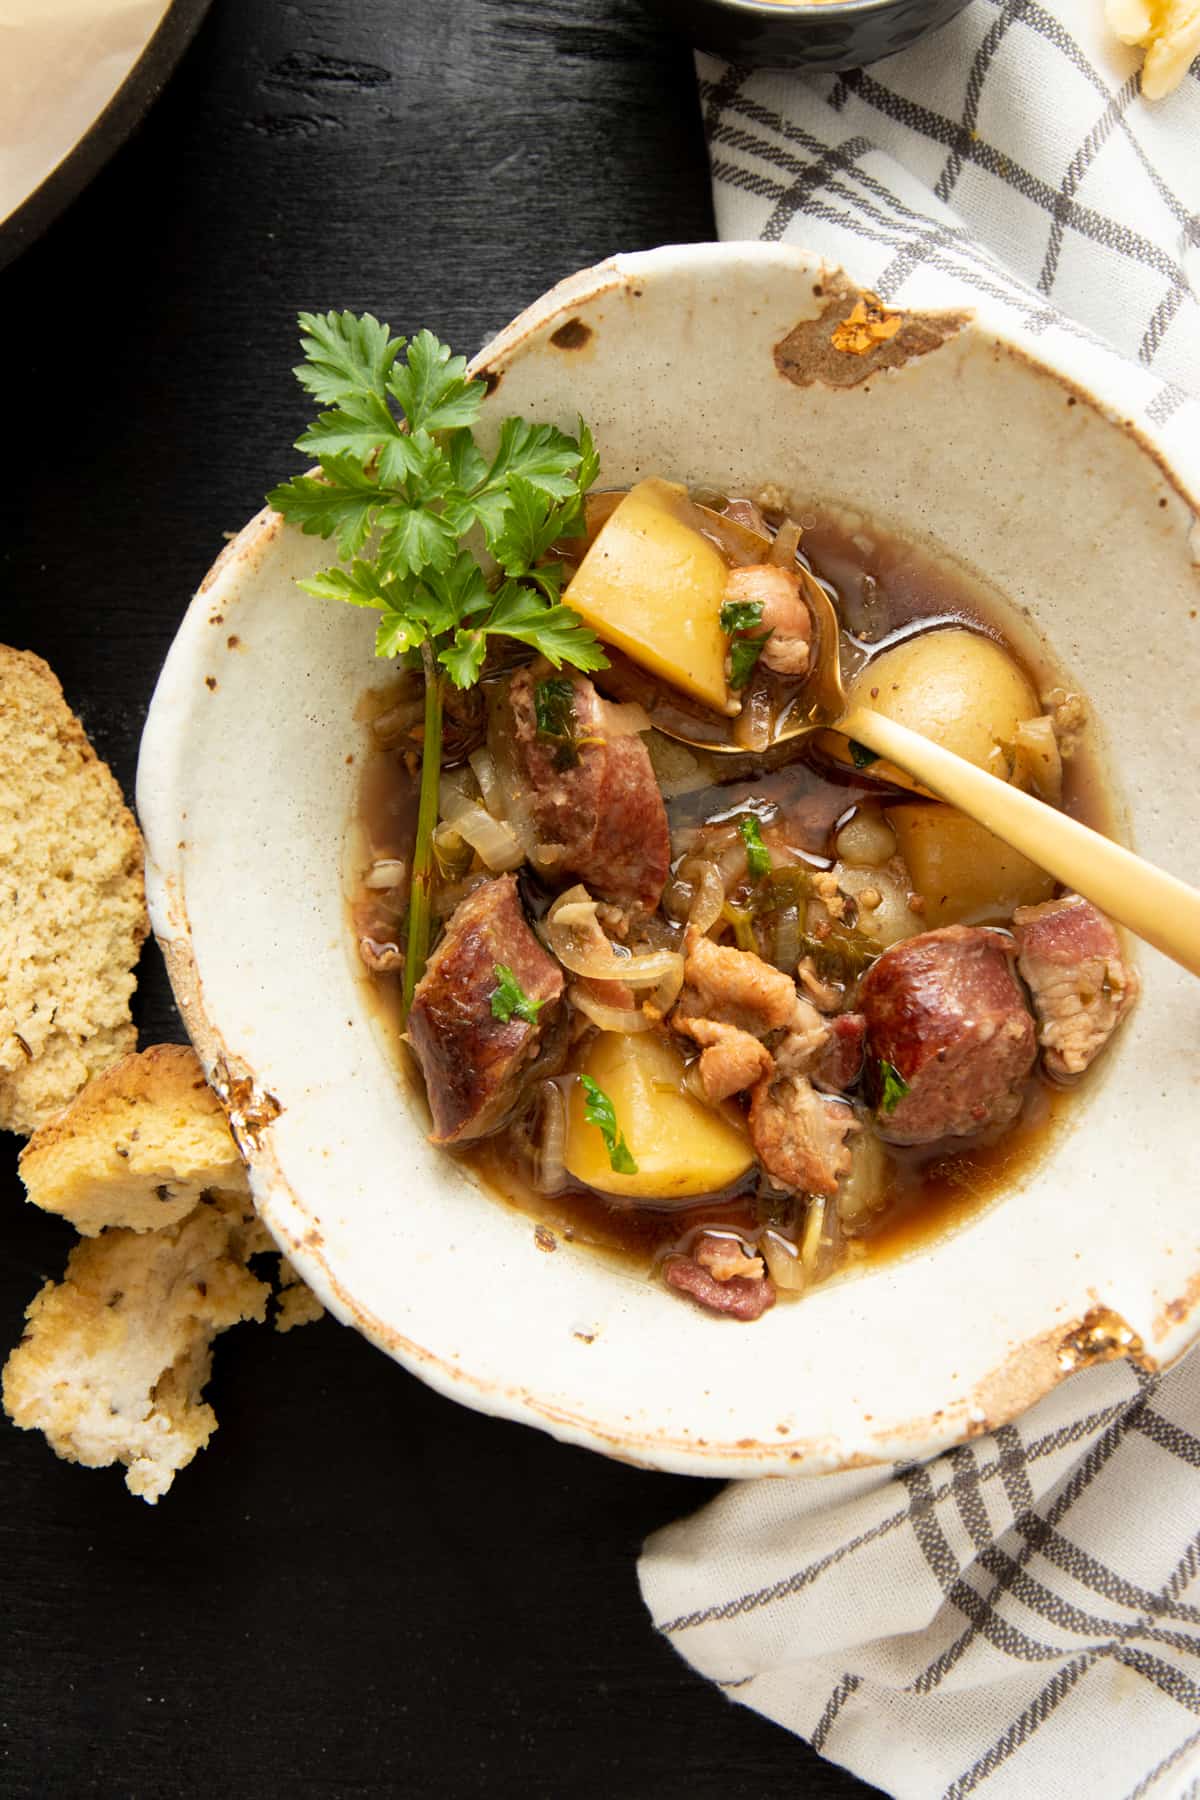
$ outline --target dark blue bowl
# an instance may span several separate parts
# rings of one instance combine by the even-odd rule
[[[775,3],[771,0],[642,0],[697,47],[740,63],[779,67],[805,67],[832,70],[862,66],[898,52],[944,24],[962,10],[968,0],[820,0],[816,3]]]

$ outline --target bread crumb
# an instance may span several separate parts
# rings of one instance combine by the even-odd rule
[[[285,1255],[280,1254],[275,1329],[282,1334],[310,1322],[315,1322],[324,1316],[325,1309],[315,1293],[306,1284]]]
[[[0,865],[6,877],[0,887],[0,1128],[27,1134],[53,1117],[94,1074],[134,1049],[136,1039],[129,1009],[136,962],[148,928],[142,877],[143,845],[137,825],[111,772],[97,756],[49,666],[35,655],[0,645]]]
[[[158,1045],[125,1058],[93,1079],[66,1110],[36,1133],[20,1155],[19,1168],[31,1203],[69,1219],[84,1237],[115,1227],[145,1232],[178,1222],[191,1212],[205,1191],[217,1187],[246,1191],[244,1168],[219,1100],[208,1085],[196,1054],[189,1045]]]
[[[19,1428],[41,1430],[59,1457],[91,1467],[125,1464],[128,1490],[154,1505],[217,1428],[215,1414],[200,1397],[211,1372],[211,1346],[215,1335],[244,1319],[264,1319],[269,1289],[245,1267],[263,1232],[244,1192],[216,1192],[185,1219],[151,1234],[116,1228],[79,1244],[70,1256],[63,1281],[47,1283],[28,1308],[26,1333],[3,1369],[3,1407]]]

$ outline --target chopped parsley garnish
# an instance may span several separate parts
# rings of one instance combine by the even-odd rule
[[[770,853],[762,838],[760,824],[756,816],[750,814],[738,820],[738,830],[746,846],[748,867],[751,877],[756,880],[768,874],[771,869],[771,858]]]
[[[848,739],[848,747],[851,760],[855,768],[862,769],[879,760],[877,754],[854,739]]]
[[[593,1079],[581,1074],[579,1079],[586,1096],[585,1120],[598,1128],[608,1151],[610,1166],[613,1171],[625,1174],[636,1174],[638,1167],[618,1126],[612,1101]]]
[[[549,677],[536,684],[534,692],[535,715],[538,735],[556,744],[555,765],[560,770],[577,766],[579,759],[576,738],[577,723],[574,691],[571,681],[563,677]]]
[[[910,1086],[891,1062],[881,1058],[878,1065],[882,1083],[880,1102],[880,1110],[889,1116],[910,1091]]]
[[[498,985],[491,995],[490,1002],[492,1016],[506,1023],[515,1017],[532,1025],[536,1023],[538,1014],[544,1002],[532,1000],[524,991],[510,966],[496,963],[492,969]]]
[[[725,602],[720,609],[719,619],[721,630],[729,637],[761,625],[763,608],[762,602]]]
[[[763,609],[762,602],[725,602],[720,609],[719,620],[721,628],[730,638],[729,665],[729,685],[737,691],[746,685],[771,634],[770,629],[755,636],[743,636],[761,625]]]

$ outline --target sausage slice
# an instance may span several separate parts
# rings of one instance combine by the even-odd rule
[[[866,1019],[868,1072],[880,1135],[900,1144],[928,1143],[1010,1122],[1021,1109],[1021,1087],[1038,1053],[1035,1026],[1012,968],[1017,948],[1010,937],[995,930],[955,925],[901,941],[882,953],[860,986],[859,1006]],[[886,1082],[885,1062],[896,1072],[908,1089],[898,1098],[895,1083]]]

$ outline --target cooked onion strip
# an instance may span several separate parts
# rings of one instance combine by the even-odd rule
[[[790,1239],[768,1229],[761,1236],[756,1247],[765,1260],[769,1274],[778,1288],[790,1291],[800,1291],[808,1285],[808,1273],[794,1243]]]
[[[545,929],[551,951],[570,973],[600,981],[620,981],[634,988],[655,987],[677,969],[682,970],[683,958],[678,951],[663,949],[634,954],[620,953],[603,931],[596,916],[597,904],[582,885],[577,885],[560,896],[546,916]]]
[[[460,778],[443,775],[439,804],[442,820],[438,833],[445,827],[469,844],[490,870],[500,872],[516,869],[524,859],[525,853],[513,830],[506,822],[496,819],[464,791]]]
[[[800,1247],[800,1257],[805,1269],[810,1272],[814,1269],[821,1250],[823,1228],[826,1209],[826,1200],[824,1196],[815,1195],[810,1198],[808,1213]]]
[[[779,567],[790,568],[794,566],[802,534],[802,527],[792,520],[787,518],[779,528],[773,540],[767,559],[768,564]]]
[[[564,1155],[566,1132],[566,1106],[562,1091],[554,1081],[549,1080],[542,1082],[539,1092],[538,1134],[533,1154],[532,1185],[541,1195],[558,1193],[567,1183]]]
[[[721,872],[715,864],[705,859],[688,858],[679,870],[680,877],[694,886],[687,919],[688,925],[705,936],[720,918],[726,897],[725,885]]]
[[[567,997],[571,1005],[584,1015],[602,1031],[630,1034],[640,1033],[651,1028],[653,1022],[641,1008],[628,1009],[612,1006],[599,1001],[578,985],[572,984],[567,991]]]
[[[491,752],[483,745],[471,752],[468,760],[478,783],[487,810],[496,818],[505,819],[504,794]]]
[[[634,735],[651,730],[651,722],[644,708],[636,702],[621,703],[606,703],[601,720],[605,738],[617,738],[628,735]]]

